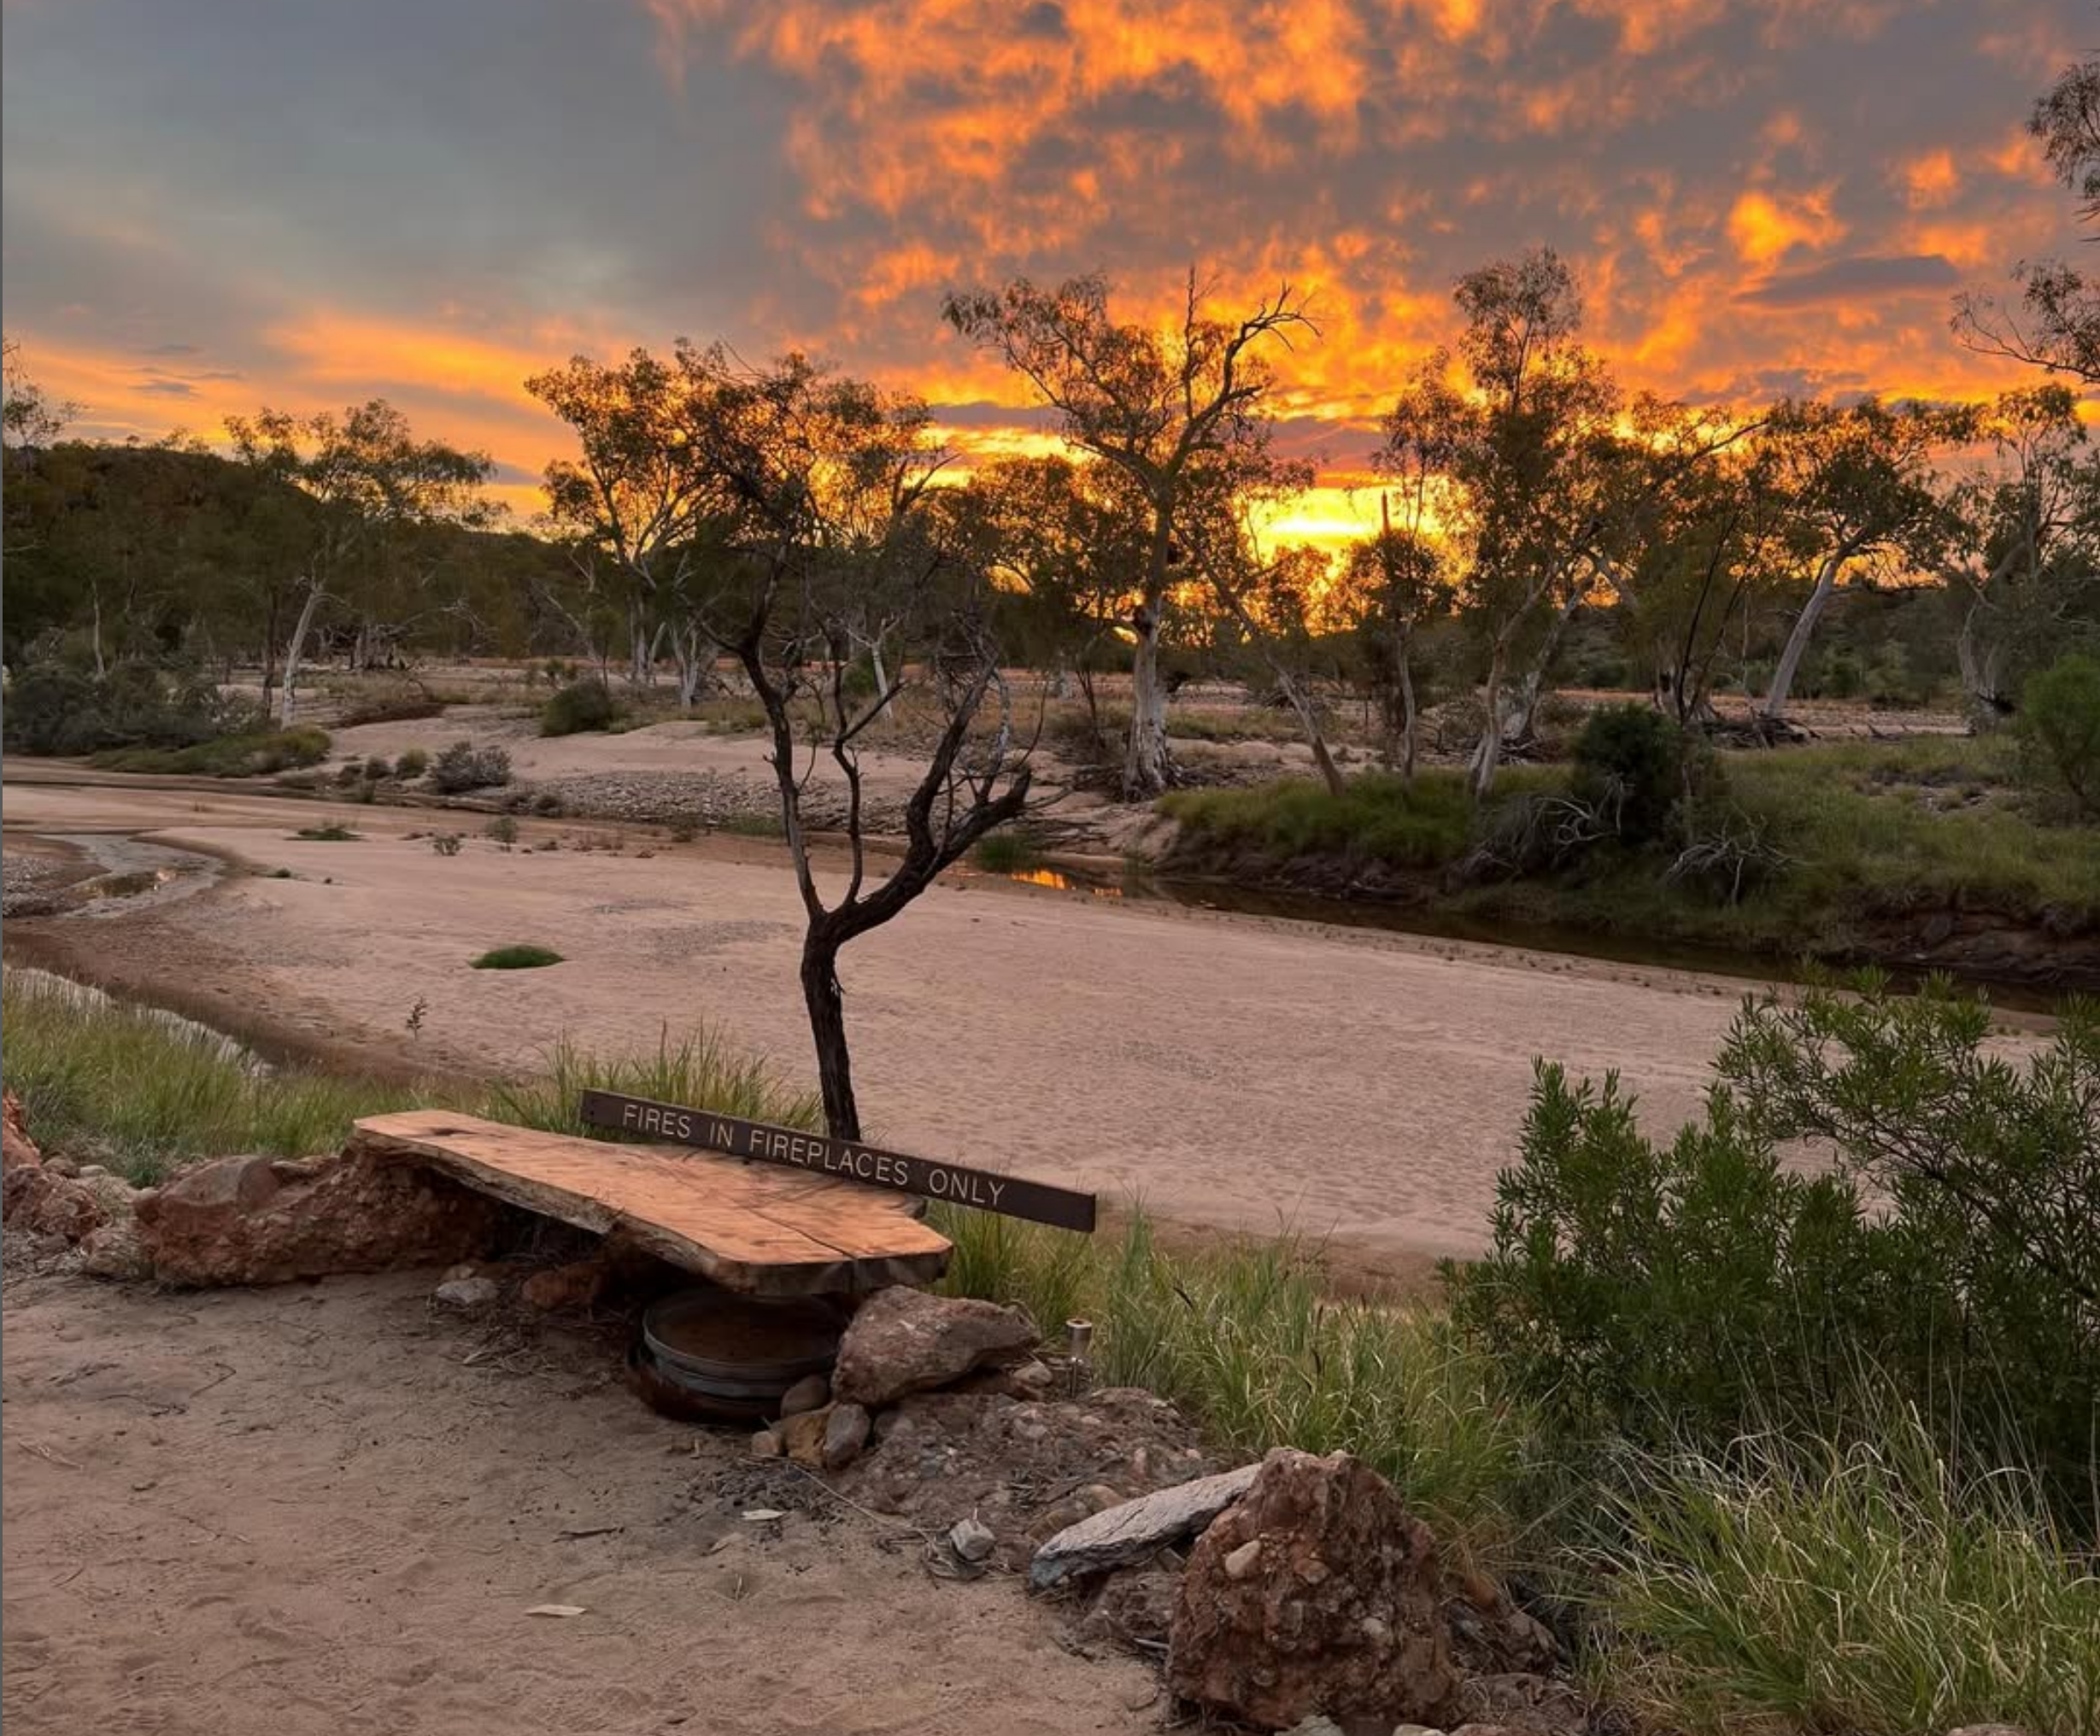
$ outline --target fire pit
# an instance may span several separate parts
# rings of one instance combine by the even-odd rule
[[[780,1399],[795,1383],[811,1375],[828,1375],[834,1364],[848,1311],[837,1302],[818,1297],[763,1299],[743,1296],[713,1285],[679,1292],[653,1305],[645,1313],[628,1364],[638,1392],[654,1409],[686,1420],[728,1422],[760,1422],[777,1415]]]

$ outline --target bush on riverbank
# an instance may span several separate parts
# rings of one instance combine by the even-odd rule
[[[1663,1449],[1688,1444],[1715,1452],[1751,1431],[1867,1436],[1893,1399],[1987,1463],[2029,1466],[2069,1523],[2092,1518],[2091,1430],[2100,1410],[2100,1005],[2072,1002],[2052,1041],[2019,1068],[1985,1053],[1990,1011],[1937,983],[1916,996],[1894,996],[1871,977],[1857,997],[1815,988],[1794,1000],[1747,1003],[1723,1045],[1705,1114],[1664,1146],[1648,1140],[1613,1076],[1598,1090],[1541,1063],[1516,1164],[1500,1175],[1490,1253],[1448,1276],[1457,1320],[1563,1429]],[[1780,1156],[1804,1139],[1831,1159],[1827,1173],[1804,1176]]]
[[[1706,836],[1728,828],[1758,855],[1742,878],[1680,869],[1679,840],[1643,849],[1610,838],[1485,883],[1460,884],[1452,872],[1474,838],[1493,837],[1502,818],[1526,802],[1571,794],[1564,767],[1515,767],[1480,817],[1470,814],[1460,772],[1429,767],[1410,787],[1382,773],[1356,777],[1337,797],[1313,781],[1289,780],[1252,789],[1179,791],[1161,799],[1181,831],[1162,868],[1168,873],[1329,892],[1376,890],[1455,913],[1787,954],[1874,953],[1883,932],[1903,933],[1940,911],[1994,915],[2065,940],[2100,933],[2100,827],[2048,823],[2024,795],[2012,741],[1946,736],[1896,742],[1850,742],[1722,757],[1725,792],[1689,820]]]
[[[540,734],[550,737],[608,730],[620,717],[619,706],[606,682],[592,677],[572,682],[560,688],[546,701],[541,711]]]
[[[82,755],[113,749],[173,750],[214,744],[221,736],[254,737],[264,732],[266,721],[256,708],[223,699],[214,686],[191,672],[166,669],[145,661],[125,661],[99,675],[59,660],[29,664],[9,684],[3,716],[5,750],[34,755]]]
[[[107,749],[91,755],[91,763],[99,769],[136,773],[184,774],[228,777],[262,776],[318,765],[328,756],[331,737],[322,729],[303,726],[287,730],[271,730],[222,736],[179,748],[132,748]]]
[[[1468,843],[1473,812],[1462,775],[1439,767],[1421,772],[1411,784],[1391,774],[1371,771],[1350,780],[1338,795],[1315,781],[1285,780],[1253,788],[1194,789],[1171,793],[1161,799],[1160,808],[1180,823],[1185,844],[1180,853],[1199,861],[1208,849],[1260,871],[1282,871],[1308,859],[1323,859],[1340,870],[1372,865],[1405,870],[1432,870],[1455,862]]]

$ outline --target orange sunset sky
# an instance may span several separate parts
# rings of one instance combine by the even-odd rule
[[[266,403],[305,411],[384,394],[426,430],[490,451],[504,498],[526,516],[564,431],[523,392],[525,375],[571,353],[724,336],[749,355],[795,345],[929,397],[959,438],[982,449],[1040,439],[1014,384],[940,326],[937,297],[947,284],[1107,269],[1135,309],[1164,308],[1193,258],[1232,298],[1289,279],[1314,290],[1324,337],[1285,360],[1287,443],[1322,462],[1326,480],[1292,528],[1328,537],[1364,525],[1370,502],[1353,494],[1377,413],[1414,355],[1451,335],[1450,281],[1484,259],[1546,241],[1578,264],[1594,343],[1633,384],[1701,400],[1756,401],[1783,392],[1978,396],[2021,376],[1962,350],[1947,328],[1958,290],[1999,290],[2015,260],[2074,249],[2072,205],[2022,129],[2027,107],[2065,63],[2100,40],[2100,8],[2071,0],[4,0],[4,321],[34,378],[84,407],[75,431],[98,437],[220,434],[222,417]]]

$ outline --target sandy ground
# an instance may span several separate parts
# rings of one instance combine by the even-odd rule
[[[1593,1075],[1618,1067],[1661,1129],[1693,1111],[1741,982],[1593,961],[1045,892],[963,876],[848,949],[842,969],[864,1118],[872,1135],[904,1148],[1139,1199],[1160,1216],[1200,1226],[1327,1234],[1395,1258],[1476,1250],[1484,1241],[1497,1170],[1511,1158],[1536,1055]],[[777,846],[654,846],[654,855],[502,851],[477,836],[452,859],[401,835],[432,818],[382,808],[293,804],[251,796],[9,786],[9,831],[123,826],[294,871],[290,881],[237,875],[214,891],[134,917],[62,924],[103,977],[166,993],[228,1024],[352,1044],[442,1068],[525,1070],[561,1036],[603,1050],[634,1050],[705,1023],[805,1076],[808,1041],[796,978],[801,911]],[[475,971],[471,959],[512,941],[552,945],[567,962],[539,972]],[[367,834],[359,843],[302,843],[289,833],[332,813]],[[526,844],[578,828],[528,822]],[[404,1029],[416,1003],[426,1004],[420,1038]]]
[[[1027,1605],[1016,1582],[937,1583],[923,1570],[917,1534],[843,1510],[825,1525],[802,1513],[753,1525],[753,1465],[741,1443],[658,1419],[612,1380],[603,1346],[553,1332],[523,1350],[429,1308],[427,1274],[170,1296],[68,1278],[11,1281],[4,1306],[4,1718],[11,1736],[468,1736],[468,1733],[695,1733],[695,1736],[1061,1735],[1157,1729],[1155,1679],[1134,1661],[1083,1662],[1059,1648],[1055,1618]],[[543,1603],[582,1606],[572,1620],[528,1616]]]

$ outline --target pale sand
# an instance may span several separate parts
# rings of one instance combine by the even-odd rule
[[[553,1331],[524,1349],[430,1307],[428,1273],[168,1296],[77,1279],[11,1281],[4,1311],[4,1718],[10,1736],[150,1732],[157,1736],[1061,1736],[1158,1730],[1157,1679],[1127,1657],[1085,1662],[1059,1648],[1058,1616],[1028,1605],[1016,1581],[940,1583],[925,1574],[918,1534],[848,1512],[827,1530],[802,1513],[760,1526],[741,1514],[804,1493],[789,1472],[770,1499],[739,1435],[704,1434],[656,1417],[613,1381],[614,1356],[596,1338]],[[527,1615],[549,1603],[584,1608],[569,1620]]]
[[[842,969],[860,1102],[871,1135],[903,1148],[1139,1199],[1164,1217],[1199,1226],[1271,1231],[1284,1224],[1395,1257],[1475,1251],[1485,1242],[1497,1170],[1511,1158],[1538,1054],[1595,1076],[1617,1067],[1664,1133],[1696,1110],[1717,1043],[1745,989],[1741,982],[1560,957],[1051,894],[966,879],[935,888],[897,921],[850,946]],[[807,1077],[810,1052],[797,980],[801,907],[777,846],[656,846],[655,856],[503,852],[477,836],[450,860],[399,835],[444,817],[243,796],[9,786],[9,828],[132,827],[298,873],[294,882],[249,877],[133,919],[67,925],[120,978],[168,987],[248,1023],[370,1046],[445,1067],[526,1071],[558,1037],[612,1051],[648,1047],[702,1022]],[[569,962],[537,972],[475,971],[471,959],[511,941],[554,945]],[[371,836],[357,843],[293,842],[291,830],[340,817]],[[428,1003],[419,1040],[403,1029],[418,1000]],[[578,828],[529,822],[526,842]]]

